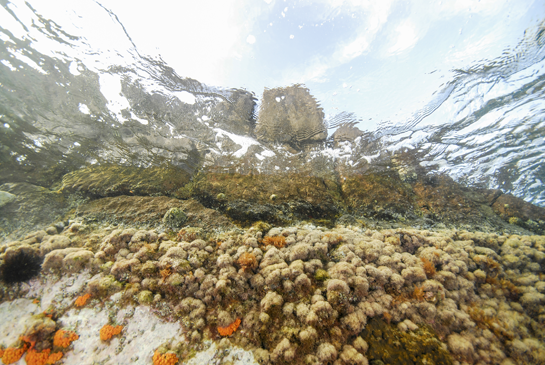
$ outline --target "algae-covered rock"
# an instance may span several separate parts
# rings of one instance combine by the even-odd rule
[[[402,332],[393,324],[389,324],[378,318],[374,318],[369,321],[366,327],[362,332],[361,336],[369,347],[367,351],[366,356],[371,364],[378,360],[390,365],[433,364],[440,365],[453,363],[451,356],[442,346],[442,344],[434,333],[427,327],[423,327],[413,332]]]
[[[48,337],[55,331],[56,326],[56,322],[47,316],[43,313],[39,313],[41,314],[34,315],[26,320],[24,324],[25,328],[24,335],[27,340],[31,341],[35,341],[39,348],[41,347],[43,341],[47,341]]]
[[[183,210],[179,208],[170,208],[165,214],[162,221],[165,226],[170,228],[174,230],[180,228],[187,220],[187,216]]]
[[[499,195],[492,205],[493,211],[503,219],[511,224],[514,224],[538,234],[545,234],[545,208],[536,206],[510,194],[497,194]]]
[[[159,226],[162,222],[162,218],[169,209],[174,208],[178,208],[184,211],[187,215],[187,219],[186,224],[195,227],[201,227],[207,230],[219,227],[232,227],[232,223],[220,213],[215,210],[205,208],[195,200],[191,199],[187,200],[181,200],[164,196],[156,197],[126,196],[100,198],[99,199],[84,203],[78,207],[78,215],[85,220],[94,221],[103,221],[111,223],[133,223],[155,226]]]
[[[144,168],[109,165],[89,167],[66,174],[63,178],[63,184],[61,191],[71,193],[78,192],[86,196],[97,197],[105,197],[123,195],[171,195],[179,189],[189,182],[191,175],[181,168],[155,166]]]
[[[117,281],[113,275],[108,275],[103,277],[97,277],[89,281],[89,287],[93,293],[104,295],[110,293],[116,292],[122,290],[123,286],[119,281]]]
[[[396,220],[402,218],[415,218],[417,211],[417,206],[414,194],[410,186],[402,182],[397,173],[366,173],[368,174],[350,176],[342,182],[342,190],[345,202],[349,210],[355,213],[371,217],[387,220]]]
[[[16,198],[16,196],[15,195],[5,191],[0,191],[0,207],[1,207],[15,200]]]
[[[9,194],[13,197],[8,204],[1,206],[0,213],[0,236],[5,236],[12,233],[16,235],[18,231],[27,232],[33,230],[44,228],[59,220],[69,209],[69,204],[66,198],[62,195],[45,188],[25,183],[7,183],[0,186],[0,190]]]
[[[202,173],[194,179],[192,190],[195,197],[205,206],[218,209],[235,220],[242,223],[251,223],[259,221],[265,221],[269,223],[284,223],[288,221],[299,219],[318,219],[322,218],[331,219],[337,215],[341,204],[341,198],[339,186],[333,179],[311,176],[301,173],[279,174],[252,174],[222,173],[208,172],[210,173]],[[271,199],[274,194],[275,198]]]

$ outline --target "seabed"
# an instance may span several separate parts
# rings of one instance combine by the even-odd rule
[[[3,363],[32,364],[367,364],[545,364],[545,261],[544,210],[496,191],[470,191],[441,176],[429,184],[421,181],[405,182],[378,175],[367,175],[338,182],[309,177],[306,184],[298,184],[299,175],[289,180],[274,177],[208,174],[167,186],[175,193],[143,196],[119,194],[128,189],[134,194],[136,187],[108,182],[102,186],[89,177],[97,168],[69,174],[57,192],[25,184],[4,184],[0,188],[17,197],[3,206],[4,245],[0,246],[0,341]],[[49,223],[35,221],[46,210],[63,213],[62,218],[51,214]],[[142,182],[138,187],[152,191]]]
[[[308,223],[290,227],[273,227],[261,222],[247,229],[236,229],[214,234],[205,234],[202,229],[182,229],[178,234],[84,223],[74,220],[62,231],[37,231],[20,240],[1,246],[3,265],[14,270],[29,270],[35,256],[44,256],[38,275],[24,282],[2,283],[1,325],[3,348],[28,348],[33,341],[37,352],[49,349],[63,352],[63,364],[161,364],[165,363],[210,364],[298,363],[305,364],[540,364],[545,362],[544,325],[545,279],[541,267],[545,259],[545,237],[446,230],[436,231],[408,229],[373,230],[355,226],[339,226],[329,229]],[[60,329],[76,333],[79,338],[63,349],[52,344],[53,335]],[[100,331],[105,325],[122,326],[121,332],[106,340],[101,340]],[[152,360],[155,354],[171,354],[179,362]],[[88,299],[82,304],[75,301],[85,295]]]

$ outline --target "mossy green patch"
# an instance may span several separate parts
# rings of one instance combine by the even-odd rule
[[[327,271],[322,269],[317,269],[314,276],[315,280],[320,281],[324,281],[328,279],[329,277],[329,275]]]

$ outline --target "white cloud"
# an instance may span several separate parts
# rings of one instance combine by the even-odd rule
[[[414,47],[418,40],[418,38],[415,27],[410,21],[406,20],[397,26],[396,30],[397,36],[396,42],[393,46],[388,49],[388,53],[392,55],[399,54]]]
[[[368,35],[366,34],[362,34],[356,38],[356,39],[349,43],[340,47],[340,49],[336,52],[337,56],[336,55],[337,60],[341,63],[345,63],[350,61],[355,58],[361,55],[367,50],[369,46]]]
[[[256,40],[255,36],[251,35],[249,35],[246,40],[248,44],[249,42],[249,44],[253,44],[257,41]]]

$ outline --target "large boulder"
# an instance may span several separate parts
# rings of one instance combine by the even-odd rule
[[[309,92],[309,90],[301,85],[295,85],[288,87],[269,89],[264,90],[262,102],[260,109],[256,131],[257,138],[262,141],[286,143],[294,146],[298,146],[302,143],[321,141],[326,139],[327,135],[327,130],[324,120],[324,114],[316,100]]]

